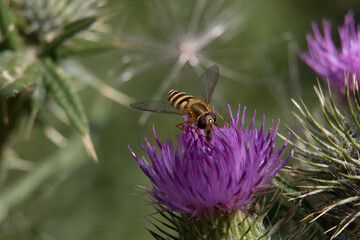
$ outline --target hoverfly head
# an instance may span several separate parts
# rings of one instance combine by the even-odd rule
[[[206,131],[210,131],[216,123],[216,117],[215,113],[211,112],[209,112],[205,114],[201,116],[200,116],[197,122],[197,127],[201,129],[205,129]]]

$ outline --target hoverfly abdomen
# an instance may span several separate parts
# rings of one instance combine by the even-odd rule
[[[185,113],[188,113],[187,108],[190,103],[195,99],[194,97],[184,92],[180,92],[175,90],[170,90],[168,94],[170,104],[175,108]]]
[[[208,115],[211,111],[207,104],[200,100],[184,92],[180,92],[175,90],[170,90],[168,94],[169,96],[169,101],[172,106],[182,112],[188,115],[191,122],[196,123],[197,127],[201,129],[211,130],[214,124],[216,124],[215,119],[212,118],[212,115]]]

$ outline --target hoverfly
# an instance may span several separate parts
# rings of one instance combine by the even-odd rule
[[[213,65],[203,73],[197,83],[196,88],[199,95],[201,95],[204,100],[202,101],[184,92],[180,92],[175,90],[170,90],[168,93],[168,101],[160,100],[153,100],[142,102],[131,103],[130,106],[136,109],[146,111],[176,114],[187,115],[189,119],[175,126],[179,128],[184,129],[180,126],[188,124],[196,124],[198,129],[204,129],[206,132],[206,138],[211,140],[210,135],[213,126],[217,126],[215,113],[210,109],[209,105],[211,98],[219,77],[219,68],[217,65]],[[220,114],[215,111],[224,122],[227,123]]]

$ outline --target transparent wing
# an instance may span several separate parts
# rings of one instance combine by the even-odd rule
[[[181,112],[180,112],[175,108],[168,102],[163,100],[150,100],[148,101],[142,102],[138,102],[130,104],[131,107],[136,109],[146,111],[163,113],[167,113],[183,115]]]
[[[208,104],[210,103],[212,95],[218,80],[219,76],[219,68],[217,65],[213,65],[204,72],[200,77],[200,78],[197,83],[196,89],[199,95],[201,95],[205,103]]]

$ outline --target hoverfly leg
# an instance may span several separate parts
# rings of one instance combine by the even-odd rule
[[[187,120],[187,121],[182,122],[176,125],[176,127],[180,129],[185,131],[190,132],[192,133],[193,137],[195,137],[193,131],[189,129],[183,128],[182,125],[187,125],[192,123],[192,122],[191,120]],[[193,125],[192,127],[191,125],[190,128],[194,129]]]
[[[206,139],[208,138],[204,135],[200,133],[199,132],[199,128],[196,128],[196,133],[197,133],[199,137],[204,137]]]
[[[206,131],[206,137],[205,137],[208,142],[210,142],[212,140],[211,131]]]
[[[206,131],[206,135],[204,135],[200,133],[199,132],[199,128],[196,128],[195,130],[199,137],[203,137],[211,146],[210,142],[212,139],[211,135],[211,131]]]

